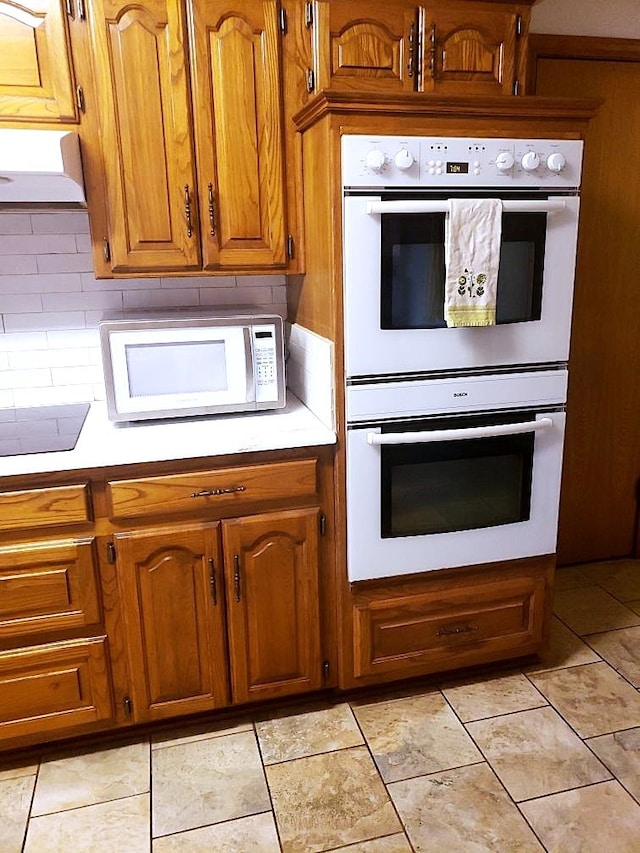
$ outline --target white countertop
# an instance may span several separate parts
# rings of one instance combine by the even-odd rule
[[[237,453],[267,451],[335,444],[336,434],[325,425],[288,390],[286,408],[264,412],[140,422],[135,424],[117,425],[108,420],[105,402],[93,402],[74,450],[0,457],[0,476],[66,471],[77,469],[107,467],[119,465],[224,455]]]

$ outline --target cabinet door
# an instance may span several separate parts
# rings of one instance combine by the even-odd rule
[[[21,0],[20,4],[13,0],[0,0],[0,119],[72,122],[77,120],[73,89],[70,53],[63,0]]]
[[[319,689],[321,685],[321,666],[318,573],[318,509],[301,509],[222,522],[227,588],[227,604],[232,693],[235,702],[253,701]]]
[[[418,7],[415,3],[399,2],[388,3],[383,0],[318,0],[315,7],[317,19],[316,56],[316,88],[349,89],[388,92],[412,91],[416,88]]]
[[[200,259],[195,192],[184,17],[181,3],[174,0],[151,0],[133,5],[115,0],[95,0],[90,7],[91,39],[98,105],[102,151],[102,167],[105,179],[111,267],[113,271],[183,270],[200,267]]]
[[[516,34],[517,16],[513,10],[496,4],[494,8],[487,9],[485,4],[465,3],[449,4],[444,8],[428,8],[424,16],[423,82],[422,89],[447,94],[512,95],[516,70]]]
[[[280,38],[277,0],[240,0],[231,6],[226,0],[194,0],[191,4],[194,101],[204,261],[206,270],[223,267],[246,268],[282,266],[286,265],[285,189],[283,151]]]
[[[211,709],[226,703],[226,658],[224,642],[223,599],[221,588],[219,535],[216,525],[195,524],[118,534],[114,537],[119,581],[130,654],[134,716],[136,720],[161,718]]]

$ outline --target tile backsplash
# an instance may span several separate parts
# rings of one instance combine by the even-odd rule
[[[116,311],[184,307],[216,307],[241,306],[265,308],[286,317],[286,280],[284,275],[246,276],[219,276],[95,279],[93,271],[87,213],[82,210],[26,210],[0,209],[0,407],[40,405],[103,399],[104,394],[97,325],[105,313]]]

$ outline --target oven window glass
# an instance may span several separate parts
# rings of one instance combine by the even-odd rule
[[[388,538],[452,532],[527,521],[530,515],[532,470],[535,435],[531,433],[488,438],[399,445],[382,445],[381,450],[381,537]],[[464,425],[478,425],[478,421]]]
[[[425,329],[446,327],[444,315],[445,261],[445,215],[441,213],[427,214],[383,214],[381,228],[382,255],[381,262],[381,329]],[[496,322],[500,324],[539,320],[541,316],[545,239],[548,216],[544,213],[505,213],[502,217],[502,238],[497,289]]]

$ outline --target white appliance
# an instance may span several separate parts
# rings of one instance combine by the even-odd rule
[[[344,188],[344,265],[345,363],[347,377],[405,374],[568,361],[573,287],[578,225],[582,142],[550,140],[375,137],[346,135],[342,140],[342,177]],[[503,204],[501,253],[496,326],[448,329],[444,321],[445,223],[448,199],[457,197],[500,197]]]
[[[85,203],[85,198],[79,140],[78,134],[70,131],[19,129],[0,129],[0,203]]]
[[[224,312],[210,313],[177,311],[170,314],[125,315],[102,321],[99,325],[105,379],[107,407],[110,419],[117,422],[274,409],[285,406],[283,319],[277,315]]]

